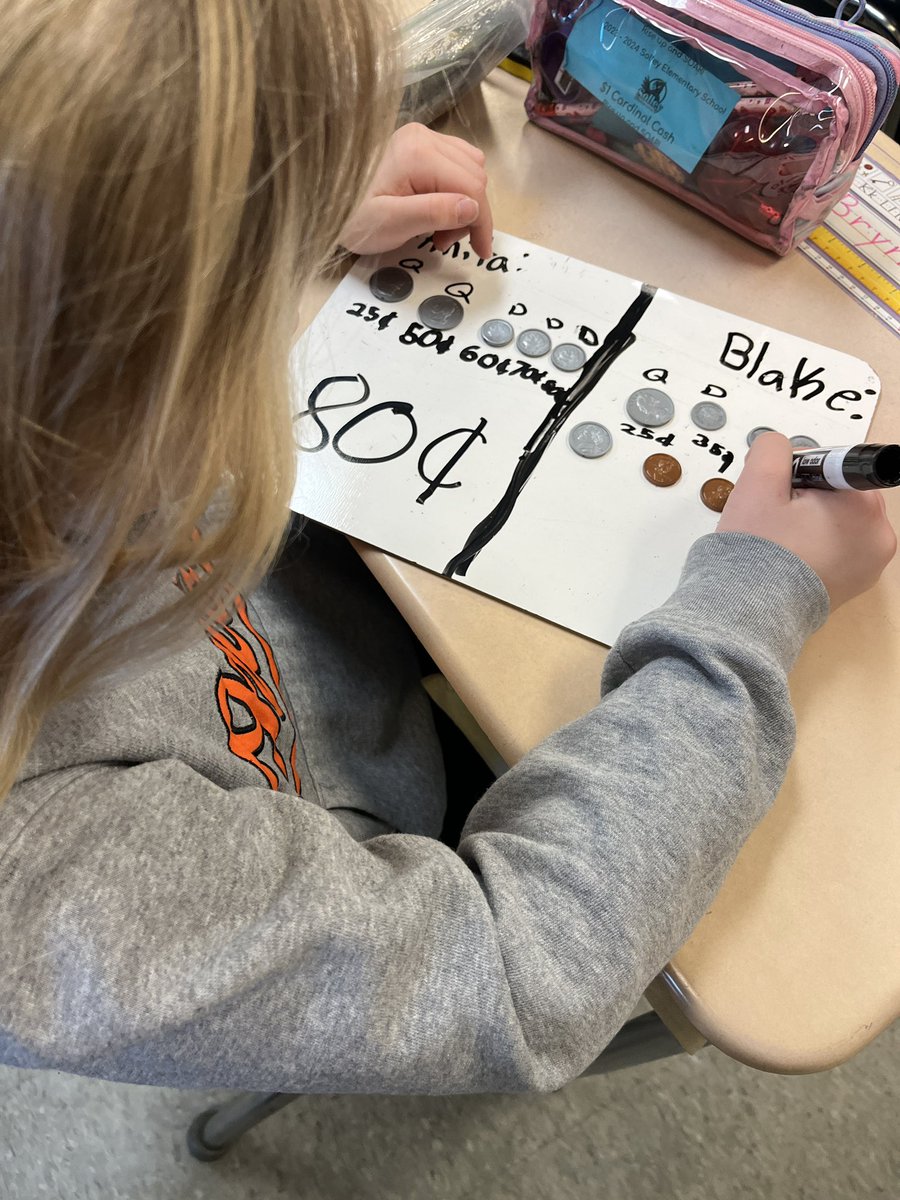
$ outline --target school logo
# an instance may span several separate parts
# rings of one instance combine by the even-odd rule
[[[215,703],[224,728],[229,752],[258,770],[272,790],[292,790],[301,795],[301,784],[296,764],[297,736],[281,684],[280,672],[270,643],[254,624],[243,597],[235,598],[233,613],[221,613],[206,629],[207,637],[224,658],[226,666],[218,671],[215,688]],[[212,564],[205,563],[198,567],[184,568],[177,573],[175,582],[183,591],[189,591],[212,571]],[[286,758],[278,742],[286,725],[291,735],[291,744]]]
[[[659,112],[663,105],[667,92],[667,86],[665,81],[659,78],[653,78],[645,77],[636,94],[637,99],[655,112]]]

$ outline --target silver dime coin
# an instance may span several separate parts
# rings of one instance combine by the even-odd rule
[[[591,421],[587,421],[574,426],[568,434],[568,444],[575,453],[582,457],[591,459],[602,457],[612,448],[612,437],[609,431],[604,425]]]
[[[806,435],[796,435],[789,438],[791,446],[798,449],[805,448],[818,448],[820,444],[814,439]]]
[[[411,274],[399,267],[384,267],[375,271],[369,280],[369,286],[372,293],[377,299],[391,303],[399,302],[405,299],[413,292],[413,280]]]
[[[436,330],[447,330],[455,328],[462,320],[464,313],[463,307],[457,300],[445,295],[434,295],[423,300],[418,309],[418,315],[422,323]]]
[[[752,446],[753,442],[762,434],[768,432],[775,432],[771,427],[759,426],[761,427],[756,427],[749,432],[746,439],[748,446]]]
[[[513,327],[507,320],[499,319],[488,319],[481,327],[479,332],[482,343],[494,347],[502,347],[513,341],[514,333]]]
[[[708,431],[716,431],[725,425],[727,418],[726,412],[722,406],[714,402],[704,401],[696,404],[691,411],[691,419],[698,428]]]
[[[551,339],[544,331],[537,329],[526,329],[517,337],[516,346],[523,355],[530,357],[542,357],[550,351],[551,345]]]
[[[586,353],[581,347],[573,343],[562,343],[554,347],[551,356],[551,363],[561,371],[572,372],[582,369],[586,361]]]
[[[664,392],[654,388],[640,388],[631,394],[626,403],[627,413],[638,425],[649,427],[658,427],[664,425],[673,419],[675,411],[673,400]]]

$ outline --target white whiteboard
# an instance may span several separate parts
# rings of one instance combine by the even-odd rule
[[[496,350],[479,341],[479,328],[489,318],[506,318],[518,334],[529,328],[546,330],[554,343],[575,342],[590,356],[641,296],[641,283],[498,232],[492,259],[485,262],[460,243],[439,254],[425,238],[389,255],[358,261],[296,347],[292,358],[299,464],[294,510],[431,570],[447,574],[477,528],[503,498],[521,457],[555,406],[558,414],[579,374],[555,370],[548,356],[528,359],[513,344]],[[718,518],[698,497],[703,482],[715,476],[736,480],[746,453],[748,431],[760,425],[811,437],[823,446],[864,442],[881,385],[865,362],[659,289],[633,325],[633,343],[619,353],[600,380],[551,435],[495,533],[454,579],[609,645],[628,622],[664,601],[676,586],[686,552],[696,538],[714,529]],[[637,387],[658,387],[675,401],[675,417],[666,427],[640,430],[626,414],[626,399]],[[451,332],[427,331],[416,312],[423,299],[447,291],[464,303],[464,320]],[[388,304],[373,297],[368,282],[376,267],[405,264],[415,280],[411,297]],[[601,422],[613,435],[613,449],[600,459],[582,459],[568,446],[567,433],[583,420]],[[659,489],[643,478],[642,463],[654,451],[676,456],[684,474],[673,487]],[[714,399],[728,412],[725,427],[706,434],[691,422],[690,409],[702,399]],[[448,472],[440,471],[458,450],[464,450]]]

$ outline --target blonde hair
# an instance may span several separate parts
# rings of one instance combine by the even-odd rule
[[[286,523],[295,465],[288,390],[288,356],[300,291],[336,242],[390,126],[391,76],[383,9],[360,0],[0,0],[0,716],[0,799],[7,794],[48,709],[84,686],[197,630],[237,592],[255,584],[277,553]],[[147,616],[139,607],[164,571],[209,560],[216,568],[164,610]]]

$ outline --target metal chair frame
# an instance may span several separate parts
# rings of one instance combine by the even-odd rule
[[[298,1098],[296,1093],[242,1093],[218,1107],[203,1111],[194,1119],[187,1133],[187,1149],[196,1160],[211,1162],[220,1158],[250,1129]],[[625,1024],[602,1053],[580,1077],[602,1074],[669,1057],[684,1052],[681,1045],[654,1011],[634,1018]]]

